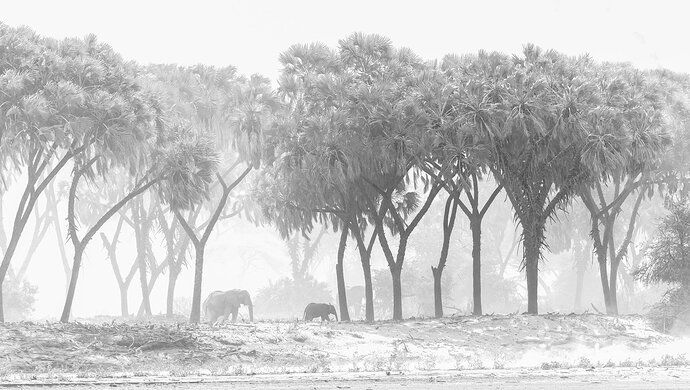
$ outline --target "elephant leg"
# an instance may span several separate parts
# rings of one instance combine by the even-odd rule
[[[235,307],[232,311],[232,321],[233,323],[236,322],[238,314],[238,307]]]

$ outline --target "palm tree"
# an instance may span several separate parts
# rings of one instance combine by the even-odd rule
[[[599,72],[597,83],[602,97],[596,120],[591,122],[591,129],[586,148],[583,153],[583,158],[590,163],[596,179],[582,188],[579,195],[591,216],[591,235],[599,266],[605,305],[607,314],[618,315],[617,283],[618,270],[632,240],[639,209],[645,195],[652,193],[653,187],[660,177],[658,170],[662,164],[662,157],[670,142],[664,113],[667,109],[668,101],[675,88],[657,79],[653,73],[637,71],[626,65],[608,66]],[[622,216],[626,200],[633,197],[634,201],[625,229],[617,228],[616,223]]]
[[[267,79],[257,75],[248,78],[238,77],[233,67],[217,68],[205,66],[196,66],[191,68],[155,67],[149,68],[150,87],[169,97],[164,105],[175,110],[175,115],[189,122],[194,133],[210,141],[221,160],[220,170],[213,177],[217,200],[213,205],[208,204],[210,217],[200,227],[194,226],[194,220],[184,218],[183,210],[203,206],[198,202],[185,196],[195,185],[189,174],[172,178],[171,187],[163,189],[162,195],[170,204],[170,208],[195,250],[195,274],[190,322],[197,323],[200,319],[201,291],[205,248],[213,230],[222,216],[232,192],[249,174],[252,170],[259,167],[262,153],[263,130],[270,127],[271,115],[277,106]],[[190,215],[198,215],[196,210]]]
[[[435,149],[428,159],[420,164],[424,172],[436,178],[438,173],[442,173],[442,166],[449,163],[452,167],[443,180],[444,186],[450,197],[447,201],[444,216],[444,240],[438,267],[432,267],[436,298],[435,311],[437,318],[443,315],[441,297],[441,274],[445,266],[451,232],[457,208],[461,210],[470,221],[473,245],[472,253],[473,263],[473,314],[482,315],[481,294],[481,230],[483,217],[503,187],[500,183],[494,188],[482,205],[480,201],[479,182],[488,172],[493,162],[486,151],[489,140],[476,127],[476,114],[483,109],[482,104],[487,101],[483,89],[477,87],[474,80],[465,76],[464,68],[477,61],[477,57],[468,56],[464,57],[446,56],[434,77],[424,76],[428,80],[436,79],[434,83],[423,83],[421,104],[431,117],[431,122],[435,124]],[[466,201],[462,199],[464,193]]]
[[[3,168],[0,172],[0,184],[4,186],[7,180],[6,166],[24,172],[27,180],[14,218],[12,230],[0,266],[0,287],[4,280],[22,234],[38,199],[57,174],[74,159],[96,142],[94,128],[99,126],[101,115],[109,109],[103,105],[109,99],[116,98],[121,87],[124,95],[130,89],[127,78],[131,69],[108,46],[98,43],[93,35],[82,39],[67,39],[56,44],[40,37],[27,28],[12,28],[0,23],[0,44],[8,49],[3,52],[3,62],[0,67],[0,161]],[[0,322],[3,321],[2,310],[2,296],[0,290]],[[105,73],[109,69],[113,70],[112,75]]]
[[[577,187],[588,175],[580,159],[580,149],[586,134],[583,124],[591,104],[590,80],[586,77],[590,61],[586,57],[569,58],[552,51],[544,52],[532,45],[527,45],[522,54],[511,59],[503,55],[482,53],[464,69],[475,80],[473,88],[477,88],[482,99],[468,110],[474,127],[490,140],[488,151],[495,163],[490,168],[512,203],[516,219],[522,227],[523,263],[526,273],[528,297],[528,313],[538,314],[537,294],[539,261],[545,242],[545,228],[547,220],[554,217],[572,197]]]

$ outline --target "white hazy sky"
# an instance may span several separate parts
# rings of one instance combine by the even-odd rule
[[[397,45],[409,47],[425,58],[439,58],[449,52],[464,53],[480,49],[517,52],[527,41],[570,54],[589,53],[599,60],[628,61],[642,68],[665,67],[677,71],[690,72],[690,51],[688,47],[690,1],[589,1],[511,1],[389,1],[355,0],[337,2],[321,1],[210,0],[178,1],[122,0],[118,1],[50,0],[0,0],[0,20],[11,25],[27,25],[44,35],[60,38],[95,33],[127,58],[143,63],[161,63],[234,65],[243,73],[260,73],[275,79],[279,68],[278,55],[293,43],[319,41],[335,46],[338,40],[355,31],[387,35]]]

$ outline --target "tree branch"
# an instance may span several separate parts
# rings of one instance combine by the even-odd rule
[[[479,215],[480,219],[483,218],[488,209],[502,189],[503,189],[503,185],[499,184],[492,193],[487,201],[484,205]]]

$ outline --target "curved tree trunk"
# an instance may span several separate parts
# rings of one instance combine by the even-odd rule
[[[25,276],[34,254],[40,244],[43,240],[47,231],[51,224],[50,219],[50,212],[46,204],[46,210],[40,215],[38,209],[34,209],[35,220],[34,231],[26,255],[15,276],[16,280],[21,281]]]
[[[85,144],[73,150],[68,151],[51,169],[49,164],[59,144],[55,141],[50,149],[33,150],[29,152],[31,156],[27,183],[20,199],[13,222],[12,232],[2,257],[2,262],[0,262],[0,294],[13,256],[29,217],[37,200],[48,185],[59,172],[75,155],[80,153],[94,141],[90,141]],[[0,298],[0,323],[4,322],[4,308]]]
[[[147,292],[146,301],[150,302],[150,295],[154,288],[159,277],[162,273],[168,263],[164,261],[157,265],[158,266],[154,265],[154,269],[151,270],[151,276],[147,283]],[[145,302],[143,298],[139,308],[137,316],[141,317],[146,313]],[[152,316],[149,302],[149,307],[148,316]],[[151,262],[155,265],[155,258],[151,258]]]
[[[72,270],[65,303],[63,309],[60,320],[62,323],[68,322],[71,314],[72,305],[75,293],[77,281],[79,274],[80,266],[82,261],[83,253],[83,246],[75,247],[74,259],[72,267]]]
[[[336,272],[338,296],[340,315],[340,321],[349,322],[350,320],[347,303],[346,291],[343,268],[344,254],[347,242],[348,229],[346,225],[342,230],[338,250],[337,257]]]
[[[199,323],[200,319],[201,294],[204,254],[205,248],[211,233],[215,227],[223,210],[227,203],[228,198],[231,192],[249,173],[253,169],[250,164],[230,185],[227,185],[222,175],[216,172],[218,182],[222,188],[222,195],[213,213],[207,222],[201,238],[198,238],[194,230],[187,220],[181,215],[179,210],[173,208],[172,211],[185,231],[187,235],[194,245],[196,254],[195,267],[195,274],[192,303],[190,318],[190,323]]]
[[[442,295],[441,276],[447,260],[449,249],[451,236],[457,211],[458,203],[455,198],[453,193],[451,193],[446,201],[444,210],[443,229],[443,241],[438,266],[432,266],[432,273],[434,281],[434,299],[435,317],[439,318],[443,317]]]
[[[73,244],[74,250],[74,262],[66,299],[61,318],[61,322],[68,322],[69,320],[76,283],[80,268],[82,257],[86,247],[93,237],[108,220],[122,209],[125,205],[157,183],[160,178],[155,178],[147,180],[137,181],[130,192],[114,205],[107,210],[85,234],[81,240],[77,237],[77,226],[75,208],[76,192],[80,177],[96,162],[99,157],[94,157],[73,173],[72,181],[70,186],[68,198],[68,226],[69,236]]]

